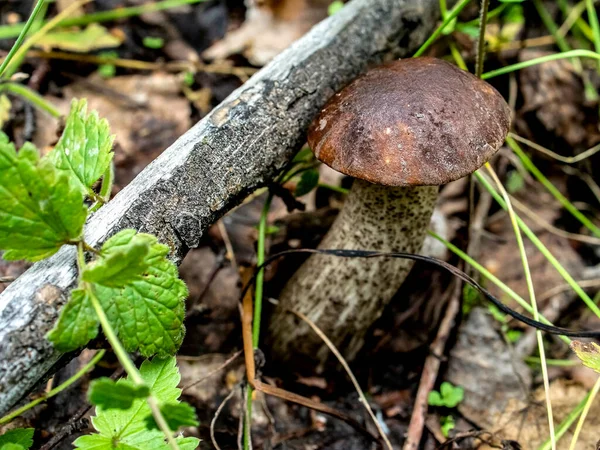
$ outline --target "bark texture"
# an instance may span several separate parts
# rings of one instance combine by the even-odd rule
[[[351,361],[362,347],[364,336],[370,325],[379,317],[402,283],[413,264],[412,260],[381,258],[340,258],[328,255],[312,254],[287,283],[279,298],[279,303],[271,319],[269,330],[269,347],[279,361],[293,360],[295,367],[307,368],[313,366],[316,360],[323,364],[329,359],[335,359],[328,348],[307,324],[285,310],[293,310],[304,314],[323,331],[347,360]],[[367,250],[416,253],[421,249],[436,201],[438,186],[411,187],[391,187],[376,185],[356,179],[343,207],[331,228],[318,248],[330,249]]]
[[[339,12],[318,25],[258,73],[170,147],[107,205],[90,218],[86,227],[86,241],[96,245],[121,229],[128,227],[155,234],[172,248],[173,260],[180,261],[189,248],[196,247],[207,228],[252,191],[270,181],[291,158],[304,141],[306,129],[312,119],[330,96],[366,69],[368,65],[396,57],[409,55],[420,45],[433,29],[439,16],[438,0],[353,0]],[[66,247],[50,259],[35,265],[0,295],[0,414],[4,413],[41,380],[50,374],[63,355],[53,349],[45,338],[75,282],[74,251]]]

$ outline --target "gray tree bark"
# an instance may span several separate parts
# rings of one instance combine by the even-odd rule
[[[420,45],[434,28],[438,14],[438,0],[354,0],[339,12],[318,25],[259,72],[171,146],[108,204],[91,217],[86,226],[86,241],[96,245],[121,229],[128,227],[155,234],[172,248],[172,258],[179,263],[189,248],[196,247],[207,228],[254,190],[268,183],[290,160],[305,139],[305,132],[311,120],[329,97],[373,63],[410,54]],[[36,264],[0,294],[0,414],[4,413],[69,357],[53,349],[44,336],[53,325],[75,282],[74,251],[70,248],[65,248],[51,258]]]

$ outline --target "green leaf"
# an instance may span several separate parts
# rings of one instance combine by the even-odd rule
[[[514,344],[515,343],[520,339],[523,333],[521,330],[512,330],[512,329],[506,331],[506,337],[508,341]]]
[[[98,66],[98,72],[100,76],[107,79],[115,76],[116,72],[116,66],[108,62],[105,63]],[[110,60],[116,59],[120,56],[117,52],[113,51],[107,51],[101,52],[99,54],[100,57],[107,58]]]
[[[313,161],[314,157],[312,150],[308,147],[304,147],[296,154],[292,161],[294,163],[299,163]]]
[[[12,105],[10,99],[6,95],[2,94],[0,97],[0,130],[4,125],[10,118],[10,111]]]
[[[594,342],[590,342],[572,341],[570,345],[572,350],[573,350],[584,365],[599,373],[600,373],[600,345]]]
[[[0,447],[0,450],[26,450],[26,448],[20,445],[12,443],[8,443],[3,445]]]
[[[160,406],[160,410],[171,430],[175,430],[185,426],[198,426],[199,424],[196,415],[195,409],[186,403],[171,403]],[[153,416],[151,415],[146,418],[146,421],[148,428],[158,428]]]
[[[157,240],[155,236],[136,232],[136,230],[128,229],[121,231],[106,241],[103,245],[99,257],[83,269],[82,276],[83,281],[96,283],[108,287],[123,287],[132,282],[141,279],[150,263],[147,257],[153,244],[156,244]]]
[[[34,146],[26,143],[18,153],[5,135],[0,132],[0,249],[5,249],[4,258],[8,260],[26,259],[30,261],[37,261],[51,256],[65,243],[79,238],[87,215],[87,209],[83,203],[83,195],[71,185],[68,178],[62,174],[46,159],[40,160],[38,153]]]
[[[443,382],[440,387],[440,392],[444,400],[446,407],[453,408],[457,406],[464,398],[464,392],[463,388],[454,386],[448,382]]]
[[[456,28],[457,30],[466,34],[471,37],[475,38],[478,37],[479,33],[479,29],[477,26],[457,23]]]
[[[455,421],[453,417],[454,416],[446,416],[440,418],[440,422],[442,434],[447,438],[449,437],[449,433],[455,428]]]
[[[35,430],[32,428],[17,428],[8,431],[0,436],[0,450],[8,449],[12,450],[18,448],[29,449],[33,444],[33,435]]]
[[[440,391],[438,392],[434,391],[430,392],[428,399],[429,405],[434,406],[438,406],[450,408],[454,408],[463,400],[464,396],[464,392],[463,388],[454,386],[448,382],[443,382],[440,387]]]
[[[344,2],[340,0],[334,0],[328,7],[328,15],[330,16],[340,11],[344,6]]]
[[[183,76],[183,81],[185,85],[185,86],[190,87],[194,84],[195,80],[194,75],[194,73],[190,71],[186,71]]]
[[[74,52],[83,53],[88,53],[95,50],[106,48],[112,48],[120,46],[124,39],[110,33],[108,29],[96,23],[92,23],[82,30],[69,30],[53,31],[46,34],[37,42],[36,46],[46,50],[57,49]]]
[[[73,100],[69,115],[66,120],[65,128],[59,141],[48,157],[60,170],[65,172],[80,189],[84,195],[88,195],[92,186],[106,171],[113,157],[112,148],[114,136],[110,135],[108,122],[104,119],[100,119],[95,111],[87,115],[87,104],[85,100]]]
[[[151,246],[145,261],[147,268],[140,278],[120,288],[115,288],[94,284],[94,290],[110,322],[127,351],[138,351],[145,356],[155,355],[168,356],[176,353],[181,344],[184,334],[183,322],[185,311],[185,299],[188,293],[185,283],[178,278],[178,269],[166,257],[169,251],[169,247],[155,242]]]
[[[163,47],[164,45],[164,39],[159,37],[144,37],[143,40],[143,45],[148,48],[153,49],[159,49]]]
[[[79,438],[74,442],[76,448],[88,450],[132,449],[147,450],[168,450],[169,448],[161,431],[156,429],[147,429],[146,424],[146,418],[152,413],[145,399],[135,399],[132,404],[127,410],[96,408],[95,415],[92,419],[92,423],[97,433]],[[176,404],[182,391],[177,388],[180,378],[174,357],[163,359],[155,358],[151,361],[145,361],[140,368],[140,372],[145,383],[160,404]],[[177,442],[181,450],[193,450],[198,446],[199,440],[195,438],[185,438],[177,437]]]
[[[99,406],[105,409],[120,409],[125,410],[131,408],[134,401],[141,398],[144,399],[150,395],[150,389],[146,386],[138,386],[126,379],[121,379],[117,381],[112,380],[109,378],[103,377],[92,381],[89,391],[89,399],[92,404]]]
[[[63,307],[58,320],[52,330],[48,333],[47,337],[54,345],[59,350],[63,352],[73,351],[86,345],[89,341],[97,336],[99,322],[97,318],[96,313],[88,297],[89,293],[82,289],[76,289],[71,292],[71,298],[67,304]]]
[[[522,175],[518,171],[514,170],[507,173],[507,178],[505,184],[507,191],[512,194],[522,190],[525,186],[525,181]]]
[[[428,399],[428,404],[432,406],[444,406],[442,398],[439,392],[435,391],[431,391],[429,394]]]
[[[299,197],[308,193],[314,189],[318,185],[319,179],[319,174],[318,170],[314,169],[310,169],[303,172],[295,190],[295,196]]]

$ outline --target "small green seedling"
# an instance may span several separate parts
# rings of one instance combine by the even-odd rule
[[[449,415],[448,416],[444,416],[440,417],[440,425],[442,434],[447,438],[449,437],[451,431],[455,428],[456,424],[453,416]]]
[[[443,382],[440,387],[440,391],[434,391],[430,392],[428,400],[429,405],[450,408],[454,408],[464,399],[464,391],[462,387],[455,386],[448,382]]]
[[[143,45],[148,48],[153,49],[161,49],[164,45],[164,39],[159,37],[144,37],[143,40]]]
[[[330,16],[340,11],[344,6],[344,2],[340,0],[334,0],[328,7],[328,15]]]

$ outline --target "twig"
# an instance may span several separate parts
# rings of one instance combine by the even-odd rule
[[[218,450],[222,450],[221,449],[216,440],[214,429],[215,427],[216,421],[221,413],[226,404],[233,396],[235,392],[235,386],[221,403],[217,409],[211,421],[210,426],[210,435],[213,446]]]
[[[42,446],[39,450],[50,450],[55,447],[62,441],[73,434],[78,432],[88,427],[89,421],[85,418],[80,418],[74,422],[69,422],[56,433],[47,443]],[[89,405],[86,410],[90,408]]]
[[[184,392],[192,387],[202,383],[203,382],[214,375],[222,370],[230,364],[239,356],[242,354],[242,351],[237,351],[223,363],[220,366],[213,370],[203,377],[199,379],[184,387],[182,390]]]
[[[248,289],[243,297],[242,308],[242,333],[244,348],[244,357],[246,365],[246,374],[249,384],[255,390],[292,402],[337,418],[347,423],[361,433],[379,443],[378,438],[372,434],[354,419],[346,414],[322,403],[276,387],[265,384],[256,378],[256,367],[254,359],[254,348],[252,340],[252,323],[253,311],[252,292]],[[247,281],[249,278],[250,271],[246,271],[243,275],[243,280]]]
[[[239,273],[239,269],[236,258],[233,246],[225,225],[223,220],[218,220],[217,226],[223,240],[226,250],[226,258],[230,260],[233,267],[236,273]]]
[[[435,339],[430,346],[430,352],[426,359],[414,404],[413,412],[407,433],[407,437],[403,447],[404,450],[416,450],[420,443],[428,407],[428,398],[437,378],[440,365],[440,356],[444,350],[451,331],[455,323],[455,320],[460,310],[460,297],[462,290],[462,283],[456,282],[443,318],[439,328]]]
[[[323,341],[336,357],[346,372],[359,396],[361,402],[371,418],[383,441],[389,450],[393,450],[392,445],[372,410],[359,384],[345,359],[326,335],[304,314],[291,310],[287,310],[301,319],[310,326],[313,330]]]

